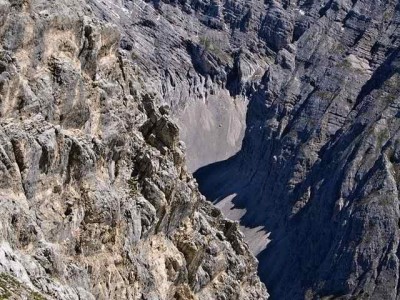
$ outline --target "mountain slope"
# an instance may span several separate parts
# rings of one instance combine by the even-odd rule
[[[324,297],[350,299],[397,299],[399,291],[399,179],[398,175],[399,129],[399,51],[398,28],[400,19],[398,3],[394,1],[329,1],[323,4],[311,1],[300,1],[295,4],[270,2],[266,12],[265,26],[268,46],[273,52],[274,62],[269,65],[261,82],[250,96],[246,120],[246,131],[241,150],[231,158],[202,168],[195,174],[201,190],[208,198],[217,202],[229,197],[235,207],[245,210],[240,222],[247,227],[263,227],[270,233],[268,246],[259,256],[260,264],[259,271],[274,299],[318,299]]]
[[[132,244],[136,250],[128,255],[129,266],[144,266],[132,282],[139,282],[134,293],[140,297],[154,291],[159,298],[192,295],[201,299],[224,297],[228,299],[263,298],[267,294],[254,275],[255,263],[244,246],[234,224],[213,215],[218,212],[203,201],[183,162],[184,144],[178,142],[176,119],[187,148],[189,171],[194,171],[201,191],[230,217],[239,219],[253,253],[259,253],[259,272],[274,299],[318,299],[322,298],[397,299],[399,291],[399,175],[399,6],[396,1],[345,0],[311,1],[155,1],[96,0],[59,2],[2,0],[1,7],[2,64],[1,69],[1,111],[3,156],[2,197],[8,201],[4,214],[3,239],[12,246],[4,245],[5,271],[12,265],[13,274],[28,284],[24,294],[36,287],[48,294],[77,295],[76,286],[95,297],[123,297],[131,286],[126,280],[127,263],[116,258],[106,272],[103,253],[120,253]],[[67,279],[58,274],[70,263],[47,263],[52,254],[67,248],[70,262],[82,257]],[[15,251],[16,260],[22,265],[11,263],[10,254]],[[47,251],[47,243],[57,245],[56,250]],[[122,273],[121,280],[112,275],[115,269]],[[134,202],[133,213],[122,214]],[[95,272],[84,271],[88,262]],[[51,276],[58,279],[46,284]],[[59,244],[68,238],[67,246]]]
[[[1,203],[0,246],[0,297],[14,299],[266,299],[268,294],[256,274],[256,261],[249,251],[235,223],[227,220],[199,194],[195,180],[186,170],[183,143],[179,141],[179,130],[169,115],[169,111],[145,83],[142,70],[128,54],[118,23],[112,24],[95,15],[95,3],[82,1],[4,1],[0,2],[0,48],[0,199]]]

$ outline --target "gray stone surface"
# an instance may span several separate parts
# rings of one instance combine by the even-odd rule
[[[399,299],[399,252],[400,230],[398,159],[399,145],[399,33],[400,11],[397,1],[312,1],[284,2],[270,1],[265,3],[265,15],[258,32],[258,39],[265,42],[268,49],[265,54],[268,64],[261,79],[245,86],[249,101],[246,119],[246,131],[241,150],[229,159],[202,168],[195,174],[202,192],[217,204],[229,197],[231,205],[224,203],[224,207],[235,207],[243,212],[240,217],[242,226],[257,228],[261,226],[270,233],[268,246],[258,257],[260,261],[259,271],[273,299]]]
[[[244,246],[235,224],[213,216],[219,212],[201,200],[195,182],[186,170],[183,153],[187,148],[189,171],[202,167],[195,175],[202,192],[232,217],[238,218],[253,251],[260,260],[259,271],[273,299],[398,299],[399,289],[399,142],[399,8],[397,2],[364,0],[288,1],[225,0],[221,1],[97,1],[0,1],[0,32],[2,49],[0,57],[2,197],[4,201],[1,224],[3,269],[23,281],[25,295],[36,289],[49,296],[74,299],[141,297],[152,299],[172,298],[177,292],[183,299],[253,299],[265,297],[265,291],[254,274],[255,262]],[[185,143],[179,142],[178,129]]]
[[[269,295],[256,274],[257,263],[244,242],[237,223],[224,219],[219,211],[206,201],[197,188],[197,183],[186,169],[184,143],[179,141],[179,128],[172,119],[166,106],[158,106],[163,102],[173,103],[160,95],[154,74],[158,74],[157,61],[150,64],[135,62],[139,59],[133,54],[132,42],[142,43],[142,55],[151,52],[146,43],[153,35],[145,29],[154,26],[151,17],[156,11],[152,5],[148,19],[134,17],[128,10],[137,3],[127,2],[66,0],[62,1],[2,1],[0,5],[0,194],[0,297],[14,299],[252,299],[265,299]],[[126,36],[125,25],[140,21],[141,36]],[[160,59],[162,54],[146,57]]]

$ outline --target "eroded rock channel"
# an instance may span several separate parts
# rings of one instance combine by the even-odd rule
[[[399,298],[399,181],[400,148],[399,143],[400,74],[399,37],[400,10],[397,1],[347,0],[309,1],[204,0],[176,1],[82,0],[0,0],[0,217],[0,298],[93,299],[266,299],[269,293],[272,299],[395,299]],[[208,202],[213,202],[229,218],[239,222],[228,221]]]

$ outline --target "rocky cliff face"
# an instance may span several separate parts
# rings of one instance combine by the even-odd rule
[[[145,67],[154,88],[171,106],[181,126],[188,149],[191,171],[212,161],[221,161],[200,169],[196,174],[202,192],[221,207],[228,216],[240,219],[250,245],[261,261],[259,271],[274,299],[308,299],[328,297],[384,299],[398,299],[399,257],[398,157],[399,65],[399,7],[396,1],[349,1],[345,0],[313,1],[238,1],[154,1],[148,5],[121,3],[138,21],[131,23],[124,21],[122,11],[118,22],[110,13],[104,18],[112,19],[125,29],[124,37],[140,37],[140,42],[132,43],[132,51],[138,54],[137,63]],[[149,42],[154,46],[154,51],[147,51]]]
[[[253,81],[253,89],[245,89],[249,99],[245,135],[241,150],[231,158],[200,169],[196,174],[202,192],[209,198],[226,207],[234,206],[241,210],[239,216],[244,227],[263,227],[270,233],[268,246],[260,255],[260,272],[273,299],[398,299],[400,271],[399,254],[399,161],[399,82],[399,35],[400,9],[397,1],[356,1],[334,0],[321,2],[313,1],[281,2],[269,1],[266,5],[258,32],[258,39],[266,43],[269,61],[260,81]],[[258,243],[254,248],[260,250]]]
[[[267,293],[254,274],[255,264],[233,222],[225,221],[215,209],[204,201],[184,163],[184,144],[179,142],[177,122],[187,149],[189,171],[198,170],[195,174],[202,192],[229,216],[240,221],[251,249],[260,259],[259,271],[273,299],[397,299],[399,292],[400,265],[399,258],[399,100],[399,4],[395,1],[348,0],[308,1],[205,0],[177,1],[79,0],[54,2],[35,0],[0,0],[0,34],[2,43],[0,71],[1,111],[1,158],[2,240],[0,288],[8,295],[73,299],[102,298],[263,299]]]
[[[145,28],[152,28],[154,20],[128,18],[129,8],[120,2],[15,0],[11,1],[0,0],[0,204],[0,298],[21,299],[264,299],[268,296],[256,273],[256,264],[234,222],[228,221],[199,194],[195,180],[186,170],[184,144],[179,141],[179,129],[169,115],[168,107],[159,105],[164,101],[156,85],[157,64],[135,63],[141,54],[133,51],[135,41],[143,43],[142,51],[146,52],[146,39],[154,38]],[[127,22],[140,22],[142,36],[136,36],[125,27]],[[154,87],[148,82],[154,79]]]

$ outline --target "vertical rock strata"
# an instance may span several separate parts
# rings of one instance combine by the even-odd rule
[[[18,0],[8,1],[0,0],[0,217],[0,298],[21,299],[251,299],[266,299],[268,294],[256,274],[257,263],[244,242],[235,222],[228,221],[199,194],[195,180],[186,170],[184,144],[179,141],[179,130],[169,115],[169,111],[149,88],[142,76],[144,71],[127,56],[128,47],[122,39],[120,25],[100,19],[94,12],[96,6],[90,1],[67,0],[63,1]]]
[[[400,10],[397,1],[347,0],[308,1],[205,0],[175,1],[82,0],[46,1],[0,0],[0,109],[1,213],[0,292],[68,299],[114,298],[183,299],[265,299],[266,291],[255,275],[256,265],[236,228],[236,223],[226,221],[199,195],[195,182],[185,167],[184,152],[187,147],[190,171],[203,167],[195,173],[201,191],[247,228],[247,238],[254,253],[261,251],[259,271],[273,299],[398,299],[400,294],[399,231],[399,84]],[[179,142],[177,123],[186,145]],[[267,249],[265,231],[270,233]]]
[[[261,274],[273,299],[399,299],[400,258],[399,253],[400,232],[399,225],[399,126],[399,84],[400,10],[398,1],[334,0],[330,1],[268,1],[259,31],[259,39],[265,41],[271,58],[262,78],[249,93],[249,103],[246,120],[247,124],[242,147],[238,154],[225,161],[202,168],[196,173],[201,191],[209,198],[217,202],[233,195],[232,204],[246,211],[241,218],[243,226],[262,227],[270,233],[268,246],[259,256]]]

